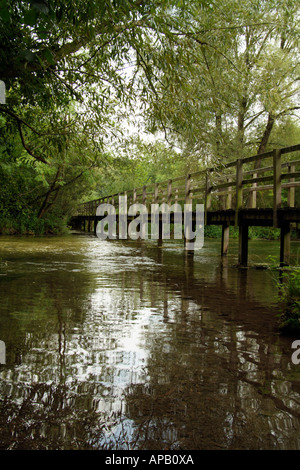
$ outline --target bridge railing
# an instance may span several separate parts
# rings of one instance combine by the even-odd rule
[[[117,213],[119,202],[119,195],[127,196],[127,204],[141,203],[147,206],[149,212],[153,203],[159,204],[166,203],[171,206],[176,203],[181,205],[203,203],[205,208],[205,213],[211,210],[235,210],[236,218],[240,209],[245,208],[252,209],[256,208],[273,207],[274,213],[274,226],[277,222],[277,209],[281,207],[295,207],[295,191],[300,185],[300,144],[294,146],[277,149],[261,154],[236,160],[232,162],[156,183],[152,183],[120,193],[113,194],[80,204],[77,211],[77,215],[88,216],[95,216],[97,207],[101,204],[106,203],[114,205]]]

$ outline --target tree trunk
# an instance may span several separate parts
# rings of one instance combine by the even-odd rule
[[[222,132],[222,118],[220,114],[216,113],[216,147],[218,155],[219,155],[220,151],[221,140]]]
[[[244,144],[245,121],[245,118],[247,106],[247,98],[244,96],[241,101],[240,105],[240,109],[238,115],[238,131],[237,135],[238,143],[238,153],[237,158],[241,158],[243,156],[240,154],[243,150]]]
[[[48,205],[49,199],[51,195],[51,194],[54,190],[55,185],[60,175],[60,174],[62,167],[63,166],[60,166],[52,183],[50,187],[48,192],[46,193],[45,198],[39,210],[38,215],[38,219],[41,219],[45,213]]]
[[[264,133],[258,147],[257,154],[260,154],[264,153],[269,140],[270,135],[275,122],[275,117],[272,115],[271,111],[268,115],[268,120],[265,129]],[[261,160],[258,160],[255,164],[255,169],[260,167],[261,163]]]

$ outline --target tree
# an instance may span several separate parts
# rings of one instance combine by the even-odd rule
[[[182,157],[191,166],[211,164],[212,160],[223,161],[266,149],[275,123],[298,110],[296,99],[299,90],[298,17],[296,1],[288,0],[281,1],[247,0],[241,4],[235,0],[206,1],[142,0],[66,0],[0,0],[0,77],[7,86],[7,105],[0,105],[0,115],[6,120],[1,144],[11,156],[10,165],[27,165],[43,186],[37,197],[40,206],[34,204],[37,217],[42,218],[59,200],[65,188],[69,190],[74,182],[83,181],[89,170],[97,167],[96,177],[111,164],[110,159],[119,153],[122,140],[132,118],[142,116],[149,131],[162,130],[169,144],[181,146]]]
[[[223,0],[211,4],[211,8],[199,6],[194,2],[189,2],[193,15],[193,27],[186,32],[182,30],[176,44],[168,38],[161,49],[159,63],[164,62],[163,70],[153,63],[156,68],[157,81],[154,85],[159,91],[149,110],[149,119],[170,135],[175,135],[187,152],[196,151],[201,159],[206,158],[222,160],[238,158],[253,153],[263,153],[267,147],[274,124],[299,111],[299,16],[296,2],[287,0],[282,2],[248,1],[240,3],[234,0]]]
[[[168,2],[150,2],[119,0],[113,2],[96,0],[80,1],[41,0],[21,1],[0,1],[0,38],[1,42],[0,59],[1,66],[0,75],[6,84],[7,94],[6,105],[0,105],[0,113],[5,118],[1,142],[5,153],[10,153],[10,166],[27,165],[34,180],[39,182],[38,191],[33,203],[38,218],[42,218],[58,199],[64,188],[69,188],[91,169],[97,167],[105,167],[108,151],[121,138],[128,110],[134,108],[137,96],[141,99],[147,94],[147,90],[142,91],[137,84],[139,64],[133,63],[133,50],[145,41],[151,41],[150,37],[157,27],[155,21],[162,29],[166,27],[162,20]],[[126,72],[134,65],[136,69],[134,74]],[[91,188],[86,188],[87,195]]]

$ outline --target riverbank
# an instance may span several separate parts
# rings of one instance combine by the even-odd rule
[[[70,231],[69,221],[68,218],[50,217],[39,219],[33,215],[29,216],[25,214],[14,219],[8,218],[0,218],[0,235],[37,235],[37,236],[53,234],[54,235],[64,235]],[[272,227],[250,227],[249,228],[249,240],[280,240],[280,230]],[[213,238],[221,239],[222,235],[222,230],[221,226],[205,226],[204,233],[205,238]],[[230,229],[230,239],[238,239],[239,233],[237,227],[231,226]],[[300,233],[298,229],[291,229],[291,240],[300,240]]]
[[[0,235],[35,235],[39,236],[44,235],[62,235],[69,232],[68,222],[68,218],[62,217],[49,216],[44,218],[39,218],[31,214],[18,214],[15,218],[5,217],[0,218]]]

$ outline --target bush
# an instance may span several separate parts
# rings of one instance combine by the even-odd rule
[[[209,225],[204,227],[204,236],[208,238],[218,238],[222,236],[222,227],[220,226],[213,225]]]
[[[262,239],[275,240],[279,239],[280,235],[280,229],[276,229],[271,227],[261,227],[249,227],[249,239]],[[222,235],[222,229],[221,225],[211,225],[209,226],[205,226],[205,237],[210,238],[220,238]],[[239,231],[238,227],[230,226],[230,238],[237,239],[239,235]]]
[[[281,282],[278,284],[281,298],[283,302],[283,312],[281,316],[281,321],[279,326],[280,330],[283,334],[299,334],[300,330],[300,269],[295,269],[292,271],[284,272],[282,276]]]
[[[268,227],[253,226],[249,227],[249,238],[252,239],[262,239],[275,240],[279,239],[280,235],[280,229],[272,228],[274,227]]]
[[[67,229],[67,226],[65,218],[60,218],[56,216],[49,214],[46,218],[38,219],[34,214],[23,213],[13,219],[9,217],[4,217],[0,218],[0,234],[7,235],[38,235],[57,234],[57,235],[66,233]]]

